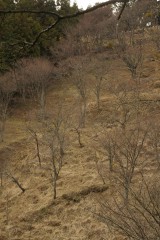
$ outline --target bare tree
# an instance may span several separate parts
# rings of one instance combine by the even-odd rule
[[[52,138],[49,145],[51,153],[51,157],[50,159],[52,167],[52,172],[51,172],[53,188],[54,194],[53,193],[53,198],[56,199],[57,195],[57,182],[60,171],[62,167],[62,163],[63,157],[58,154],[57,144],[55,139],[55,135],[53,133]]]
[[[124,81],[126,82],[118,84],[114,81],[112,82],[113,86],[110,84],[108,87],[110,91],[113,95],[114,96],[114,100],[112,106],[113,115],[113,121],[117,122],[119,124],[123,131],[125,131],[125,130],[133,120],[139,121],[140,105],[140,100],[139,94],[137,97],[137,87],[133,84],[135,83]]]
[[[86,83],[84,79],[82,79],[79,75],[79,79],[76,79],[75,83],[77,90],[78,90],[81,97],[81,102],[80,100],[81,104],[80,119],[80,127],[84,128],[86,124],[86,120],[87,104],[87,94]]]
[[[77,134],[78,138],[78,141],[80,148],[84,147],[84,144],[82,143],[81,136],[81,131],[80,126],[76,127],[74,129]]]
[[[93,92],[96,97],[97,106],[98,112],[100,109],[100,102],[103,88],[104,84],[104,80],[106,80],[106,76],[108,72],[108,66],[106,58],[107,58],[106,54],[102,54],[101,52],[101,55],[96,54],[98,55],[97,56],[91,57],[89,64],[89,70],[91,75],[93,75],[93,78],[90,84],[91,84],[91,89],[93,89]]]
[[[0,173],[1,183],[1,187],[5,185],[3,183],[3,179],[5,179],[5,178],[10,180],[14,183],[15,183],[18,188],[24,193],[26,189],[24,188],[18,179],[18,178],[13,175],[10,170],[9,167],[8,163],[6,159],[4,160],[3,154],[0,156],[2,157],[0,163]]]
[[[0,174],[1,184],[1,188],[3,185],[3,172],[1,168],[0,171],[1,169]]]
[[[27,129],[31,135],[33,140],[36,147],[36,156],[38,159],[39,165],[43,171],[43,169],[44,169],[48,171],[51,175],[51,182],[53,186],[53,198],[56,199],[57,195],[57,181],[61,170],[63,166],[63,162],[65,153],[65,151],[69,143],[68,134],[69,129],[70,125],[70,116],[67,112],[63,111],[62,106],[59,106],[58,112],[56,112],[52,118],[48,118],[43,125],[44,126],[39,125],[32,127],[34,126],[28,126]],[[42,160],[45,159],[45,161],[43,161],[43,166],[42,164]]]
[[[85,127],[86,117],[87,107],[88,93],[88,89],[87,72],[86,67],[88,62],[86,58],[81,58],[70,62],[70,66],[72,66],[72,74],[71,72],[72,78],[73,84],[74,84],[76,88],[80,98],[79,100],[80,104],[80,113],[79,122],[78,126],[83,128]]]
[[[36,129],[35,131],[32,127],[28,126],[27,129],[34,140],[35,141],[36,149],[36,156],[38,159],[39,165],[41,168],[42,164],[42,163],[40,151],[40,141],[38,137],[38,135],[36,131]]]
[[[32,42],[24,41],[16,43],[17,44],[13,43],[13,47],[14,46],[19,44],[23,50],[23,45],[26,46],[26,45],[32,47],[36,44],[42,35],[50,31],[56,27],[59,23],[68,19],[74,18],[94,11],[100,8],[111,5],[117,3],[123,3],[122,11],[120,11],[120,15],[118,17],[119,20],[125,8],[127,3],[130,1],[128,0],[110,0],[102,3],[100,3],[92,7],[82,11],[82,10],[75,12],[75,13],[62,16],[56,12],[45,11],[29,10],[20,9],[18,10],[4,10],[0,10],[0,14],[4,16],[11,14],[24,14],[39,15],[43,14],[48,15],[53,18],[53,22],[48,26],[44,29],[38,33],[38,34]]]
[[[130,103],[129,94],[131,94],[127,91],[128,89],[126,88],[121,88],[121,90],[116,92],[115,91],[116,100],[117,102],[115,106],[116,108],[116,112],[119,112],[118,117],[117,116],[116,120],[120,125],[125,132],[125,130],[127,125],[132,115],[131,112],[133,112],[133,104]]]
[[[117,165],[117,169],[116,169],[118,180],[124,189],[125,193],[125,197],[124,197],[126,204],[128,201],[129,193],[131,184],[133,179],[135,175],[135,171],[140,164],[142,164],[141,159],[141,153],[142,153],[148,130],[142,131],[139,125],[137,127],[131,130],[123,132],[118,136],[118,133],[116,133],[117,139],[115,143],[115,158]]]
[[[160,170],[160,127],[158,123],[152,123],[152,124],[149,134],[150,144],[153,150],[154,156],[155,154],[155,159],[157,163],[157,169]]]
[[[12,175],[12,173],[8,171],[4,172],[4,173],[11,181],[17,185],[20,190],[24,193],[26,189],[25,189],[16,177]]]
[[[126,65],[128,69],[131,73],[132,79],[136,81],[139,76],[141,75],[137,75],[142,73],[141,72],[142,64],[143,60],[143,53],[141,40],[139,43],[136,43],[133,37],[134,35],[132,36],[129,44],[129,39],[127,39],[123,32],[118,36],[118,51],[117,49],[118,54]],[[139,69],[139,73],[138,72]]]
[[[128,69],[131,73],[132,79],[137,82],[137,85],[139,83],[139,79],[141,75],[143,59],[143,48],[144,36],[142,33],[139,38],[137,38],[135,32],[137,28],[140,24],[140,19],[137,19],[137,17],[132,17],[128,14],[129,12],[132,14],[132,10],[129,9],[128,10],[127,17],[126,17],[124,21],[126,24],[127,29],[126,30],[124,25],[123,27],[123,19],[118,23],[117,24],[116,35],[117,33],[117,53],[119,57],[120,57],[127,67]],[[138,12],[134,9],[134,5],[133,3],[133,7],[130,8],[133,9],[133,10],[135,14]],[[141,14],[143,17],[143,12],[142,10]]]
[[[160,40],[159,42],[160,36],[160,31],[159,26],[157,26],[155,27],[150,29],[149,28],[147,32],[148,32],[151,38],[151,39],[158,51],[160,50]]]
[[[70,124],[69,116],[68,115],[64,115],[61,108],[60,108],[58,113],[55,117],[53,121],[48,122],[47,126],[47,130],[45,131],[43,139],[44,139],[44,143],[49,149],[50,168],[51,172],[52,180],[54,195],[53,193],[53,198],[56,199],[57,195],[57,182],[60,172],[61,169],[63,165],[64,153],[65,155],[65,149],[67,145],[67,138],[68,134],[67,134]]]
[[[63,113],[63,111],[61,107],[60,108],[56,117],[54,118],[53,123],[53,130],[58,141],[59,149],[60,156],[63,157],[64,153],[65,155],[66,140],[67,136],[67,132],[69,128],[70,124],[70,115],[66,113]]]
[[[95,163],[98,174],[100,177],[104,185],[105,183],[106,185],[105,178],[103,175],[102,170],[102,166],[100,164],[99,159],[99,155],[97,151],[95,151]]]
[[[101,221],[107,224],[107,225],[115,237],[115,233],[119,234],[128,239],[138,240],[140,239],[144,240],[159,239],[160,237],[160,204],[159,200],[160,196],[160,192],[159,183],[155,183],[154,180],[150,179],[151,184],[142,177],[142,181],[138,187],[130,189],[130,197],[127,205],[124,205],[122,194],[110,200],[112,202],[101,200],[100,204],[101,206],[101,212],[97,215]]]
[[[8,91],[6,91],[2,88],[0,88],[0,141],[3,142],[4,140],[4,134],[6,122],[8,113],[8,109],[12,96],[13,93]]]
[[[3,187],[3,180],[6,167],[6,162],[2,157],[1,155],[0,164],[0,177],[1,185],[0,183],[1,187]]]
[[[108,159],[109,163],[109,170],[112,172],[114,170],[113,167],[114,163],[116,159],[115,160],[116,148],[116,141],[115,136],[113,132],[108,132],[110,133],[106,133],[100,140],[100,143],[103,148],[104,149]]]
[[[103,78],[104,77],[96,76],[96,81],[94,91],[94,93],[96,97],[97,103],[97,108],[99,112],[100,109],[100,96],[102,88]]]
[[[22,94],[23,98],[30,97],[36,101],[37,101],[40,109],[40,116],[43,121],[45,119],[46,109],[46,90],[52,77],[52,71],[53,69],[51,63],[46,59],[30,59],[28,60],[24,60],[18,69],[16,73],[17,91],[18,91]]]
[[[64,31],[66,37],[56,44],[56,48],[52,49],[53,56],[57,58],[57,61],[73,56],[83,56],[88,54],[101,52],[102,53],[105,49],[106,51],[106,45],[107,45],[111,42],[114,37],[115,39],[115,34],[116,16],[113,14],[111,6],[109,6],[97,10],[96,12],[92,12],[80,17],[78,22],[75,27],[71,26],[67,26],[67,27]]]

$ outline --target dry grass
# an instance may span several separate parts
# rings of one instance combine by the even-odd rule
[[[42,168],[39,167],[37,159],[35,155],[35,148],[34,144],[28,136],[25,120],[29,117],[38,127],[36,120],[36,112],[35,105],[32,104],[24,109],[18,106],[9,118],[7,124],[4,143],[0,145],[0,149],[1,159],[8,162],[11,170],[27,190],[22,194],[18,188],[8,179],[4,179],[4,187],[0,187],[0,239],[25,240],[48,240],[52,239],[61,240],[83,240],[112,239],[109,234],[107,227],[96,218],[93,213],[98,210],[99,206],[98,202],[101,197],[109,197],[115,193],[115,183],[112,175],[108,170],[108,163],[105,155],[99,145],[99,141],[104,129],[112,130],[118,125],[113,120],[112,116],[114,109],[115,97],[107,89],[108,83],[113,82],[117,84],[126,84],[126,77],[130,81],[130,75],[122,62],[118,59],[109,58],[110,73],[107,76],[106,84],[103,90],[101,102],[101,110],[98,112],[96,108],[96,100],[91,93],[88,103],[87,118],[86,128],[82,130],[82,140],[84,144],[83,148],[79,147],[76,135],[72,128],[70,129],[69,144],[64,157],[64,164],[57,183],[57,199],[53,201],[53,192],[50,176],[50,172],[46,170],[48,153],[43,148],[42,157]],[[144,63],[145,69],[142,80],[141,91],[141,109],[143,109],[144,115],[141,119],[148,117],[150,119],[153,114],[158,119],[160,115],[160,111],[159,96],[160,90],[157,86],[157,80],[160,75],[158,65],[160,60],[150,61],[148,52],[146,52],[147,57]],[[71,83],[67,82],[49,91],[47,98],[48,106],[47,106],[50,116],[54,116],[61,104],[66,111],[71,109],[75,109],[78,103],[76,90]],[[102,168],[107,165],[105,172],[106,185],[102,185],[102,181],[97,172],[95,161],[95,151],[97,147],[100,153],[100,159],[102,162]],[[145,171],[147,176],[153,176],[155,169],[155,161],[151,163],[147,163]],[[123,236],[119,236],[114,238],[120,240]],[[146,105],[145,100],[151,102]],[[145,147],[149,152],[149,147]],[[75,111],[74,116],[77,116]]]

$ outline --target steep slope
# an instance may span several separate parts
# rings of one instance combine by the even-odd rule
[[[53,201],[53,192],[51,172],[48,168],[49,154],[43,143],[41,152],[42,160],[42,168],[39,166],[34,141],[26,130],[28,122],[28,116],[34,125],[41,127],[41,123],[37,121],[35,114],[37,111],[36,106],[32,104],[24,108],[19,106],[14,108],[7,124],[6,140],[0,147],[1,159],[6,165],[9,170],[18,180],[26,190],[23,194],[17,186],[10,178],[3,177],[3,185],[0,189],[0,239],[25,240],[47,239],[66,240],[72,239],[82,240],[111,239],[109,230],[104,223],[100,221],[96,214],[100,208],[99,202],[103,199],[108,199],[116,192],[115,183],[112,178],[112,173],[109,172],[108,160],[103,151],[99,145],[100,140],[104,130],[104,125],[108,129],[114,128],[118,123],[113,121],[112,115],[116,101],[115,95],[108,88],[108,84],[123,84],[130,83],[130,74],[122,61],[109,55],[107,64],[111,67],[104,83],[101,100],[101,109],[97,112],[95,98],[91,92],[87,108],[87,119],[86,128],[81,130],[81,136],[84,147],[80,148],[74,127],[74,119],[68,130],[68,140],[62,168],[57,183],[57,199]],[[158,119],[160,115],[160,89],[158,83],[160,74],[159,71],[159,59],[156,58],[154,52],[151,51],[146,53],[141,82],[141,108],[144,112],[144,117],[151,121],[154,114],[154,119]],[[47,100],[48,104],[47,109],[52,118],[58,110],[61,102],[66,112],[73,110],[78,102],[78,96],[75,88],[71,82],[66,82],[48,92]],[[151,163],[145,169],[147,175],[155,175],[155,162]],[[98,169],[95,161],[98,157],[100,164]],[[99,169],[105,180],[105,185],[102,178],[98,171]],[[124,239],[119,234],[116,239]],[[119,114],[118,110],[113,114]]]

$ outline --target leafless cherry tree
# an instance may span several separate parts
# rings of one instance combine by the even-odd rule
[[[114,169],[114,163],[116,159],[115,160],[116,148],[116,141],[114,131],[110,131],[112,132],[105,133],[103,137],[100,140],[100,144],[103,148],[104,149],[108,159],[109,163],[109,170],[112,172]]]
[[[81,137],[82,139],[81,134],[81,130],[80,126],[75,126],[77,127],[74,127],[75,132],[76,132],[78,137],[78,141],[80,148],[84,147],[84,144],[82,142]]]
[[[117,85],[117,84],[114,80],[112,84],[113,85],[109,85],[108,88],[113,95],[114,96],[114,100],[112,105],[113,113],[112,112],[113,117],[113,121],[117,122],[124,131],[130,123],[131,122],[134,120],[139,121],[140,105],[139,97],[137,97],[137,95],[136,84],[135,84],[131,82],[125,82]]]
[[[7,119],[9,105],[11,100],[12,96],[13,93],[8,91],[6,91],[2,88],[0,88],[0,141],[3,142],[4,140],[4,135],[5,127]]]
[[[12,182],[24,193],[26,189],[23,186],[15,175],[13,174],[9,168],[9,164],[7,160],[5,158],[4,160],[3,154],[1,154],[0,169],[0,175],[1,183],[1,187],[3,186],[4,188],[3,180],[6,179]]]
[[[69,143],[68,133],[70,126],[70,116],[67,112],[63,111],[62,106],[59,106],[58,112],[55,112],[54,115],[46,120],[44,125],[43,126],[39,125],[35,126],[27,126],[27,130],[28,130],[34,142],[36,150],[36,156],[38,159],[39,165],[41,168],[41,170],[45,169],[46,170],[51,174],[51,180],[53,187],[53,198],[56,199],[57,195],[57,181],[61,170],[63,166],[63,162],[65,153],[65,151]],[[45,159],[45,161],[42,160]],[[43,153],[45,152],[46,154]]]
[[[14,176],[13,175],[10,171],[7,171],[3,173],[7,176],[8,180],[9,179],[14,183],[15,183],[20,190],[24,193],[26,189],[25,189],[19,181],[18,178],[17,178]]]
[[[78,59],[73,61],[73,59],[70,63],[72,67],[72,71],[71,76],[72,74],[72,79],[73,83],[76,88],[80,99],[79,100],[80,109],[79,126],[80,127],[84,128],[85,127],[86,119],[87,108],[88,94],[88,89],[87,72],[86,67],[88,63],[88,60],[85,58],[82,58]]]
[[[36,154],[37,159],[38,158],[39,165],[41,168],[42,164],[42,161],[40,151],[40,140],[38,136],[38,134],[36,130],[30,126],[27,126],[27,129],[31,136],[35,142]]]
[[[63,157],[58,154],[59,153],[57,144],[56,140],[57,140],[53,132],[52,134],[49,145],[50,149],[50,159],[52,170],[51,174],[52,178],[53,189],[54,193],[53,194],[53,198],[56,199],[57,195],[57,182],[60,171],[62,167],[62,165]]]
[[[99,154],[96,150],[95,153],[95,159],[94,157],[97,173],[98,171],[98,176],[99,174],[101,181],[102,179],[103,184],[106,184],[105,178],[103,173],[102,170],[103,166],[99,160],[100,159]]]
[[[131,44],[133,45],[128,45],[127,40],[123,39],[126,37],[122,36],[120,37],[119,38],[119,46],[118,46],[120,50],[120,55],[123,61],[126,65],[131,73],[133,79],[136,79],[138,72],[138,67],[141,67],[142,65],[143,56],[142,53],[142,47],[141,42],[138,46],[133,43]]]
[[[65,151],[66,148],[69,140],[68,139],[68,131],[70,124],[70,119],[68,114],[64,114],[61,108],[60,107],[59,111],[52,121],[47,122],[47,128],[44,134],[43,139],[44,143],[49,150],[49,159],[50,165],[49,169],[51,170],[53,189],[54,195],[53,193],[53,198],[56,199],[57,195],[57,182],[63,163]]]
[[[1,155],[0,166],[0,178],[1,184],[0,184],[2,188],[3,184],[3,180],[4,174],[6,167],[6,162],[2,157]]]
[[[111,201],[102,199],[100,202],[101,208],[101,212],[97,214],[98,218],[106,224],[107,224],[114,237],[116,233],[128,239],[138,240],[141,239],[143,240],[158,239],[160,238],[160,201],[159,203],[160,193],[159,183],[154,182],[154,180],[150,179],[150,183],[143,177],[141,182],[137,188],[132,188],[130,191],[130,197],[127,205],[124,205],[122,194],[117,197],[112,197]]]
[[[157,164],[157,168],[159,171],[160,167],[160,127],[158,123],[152,123],[151,128],[148,135],[149,135],[149,138],[152,150],[153,150],[155,158]]]
[[[17,69],[16,73],[17,91],[19,91],[22,95],[25,100],[26,96],[31,98],[38,102],[38,103],[40,110],[40,116],[43,121],[45,119],[46,109],[45,111],[46,105],[46,90],[48,86],[49,82],[52,78],[52,71],[53,69],[51,64],[48,60],[44,59],[32,59],[27,60],[23,60],[19,68]]]
[[[117,139],[115,143],[115,159],[117,166],[116,173],[117,171],[117,178],[121,185],[124,189],[125,193],[125,195],[124,199],[126,199],[126,203],[128,202],[129,194],[130,189],[132,181],[135,175],[135,171],[138,167],[142,166],[141,154],[143,150],[144,145],[148,131],[148,129],[143,131],[140,126],[136,126],[136,128],[131,129],[133,130],[128,130],[119,134],[119,137],[117,132],[116,134],[117,136]]]
[[[136,39],[135,28],[134,24],[130,23],[130,27],[129,31],[125,32],[122,28],[120,31],[120,24],[117,25],[117,45],[116,50],[118,55],[122,60],[124,62],[128,69],[131,73],[132,78],[138,85],[141,75],[143,60],[143,46],[144,36],[142,35],[140,39]]]
[[[103,87],[105,84],[106,76],[108,72],[108,67],[109,69],[106,58],[107,57],[106,55],[101,53],[101,55],[97,55],[96,57],[91,57],[89,65],[89,69],[90,73],[93,77],[93,78],[90,84],[91,84],[91,89],[93,89],[93,92],[96,98],[98,112],[100,109],[100,103]]]
[[[160,35],[160,31],[159,26],[157,26],[151,29],[147,29],[149,30],[147,31],[149,34],[151,38],[151,39],[155,46],[158,51],[160,51],[160,40],[159,42]]]
[[[100,109],[100,97],[102,88],[103,78],[104,77],[96,76],[96,81],[94,89],[94,93],[96,97],[97,103],[97,108],[99,112]]]

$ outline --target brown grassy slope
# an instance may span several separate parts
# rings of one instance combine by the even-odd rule
[[[36,111],[35,106],[27,107],[26,112],[21,108],[17,108],[11,115],[7,124],[6,141],[1,147],[1,157],[7,161],[10,170],[19,180],[26,189],[25,193],[22,194],[18,188],[10,180],[5,178],[3,185],[0,190],[0,239],[24,240],[27,239],[40,240],[44,239],[67,240],[71,239],[76,240],[84,240],[111,239],[107,227],[96,218],[93,213],[97,211],[99,207],[98,201],[101,196],[110,197],[114,192],[108,169],[106,158],[103,154],[99,156],[102,160],[103,172],[107,186],[105,188],[100,177],[97,172],[95,164],[95,149],[98,145],[98,140],[101,134],[102,126],[107,125],[108,128],[112,128],[114,124],[111,116],[115,97],[106,88],[108,82],[120,83],[125,82],[130,82],[130,75],[124,64],[118,59],[113,59],[110,55],[108,62],[110,69],[103,91],[101,103],[101,111],[97,113],[95,99],[91,95],[88,105],[88,115],[86,128],[82,130],[82,141],[84,144],[84,148],[79,148],[75,132],[71,129],[69,130],[70,136],[70,143],[66,151],[64,159],[64,165],[59,176],[57,188],[57,199],[53,202],[53,192],[50,177],[50,171],[39,168],[37,159],[35,156],[35,147],[33,142],[25,130],[25,121],[28,116],[36,121],[34,116]],[[160,89],[153,86],[159,79],[159,61],[153,52],[147,50],[146,53],[141,89],[141,97],[145,100],[159,100]],[[72,84],[67,83],[53,90],[48,93],[48,109],[52,116],[62,100],[66,109],[70,109],[76,105],[77,94],[75,89]],[[146,108],[145,103],[142,103],[142,107],[150,120],[154,116],[158,119],[160,114],[160,103],[151,102]],[[42,153],[43,159],[42,166],[46,167],[48,155],[47,151]],[[149,166],[149,175],[154,174],[155,165],[153,162],[153,167]],[[119,235],[115,239],[122,239]]]

